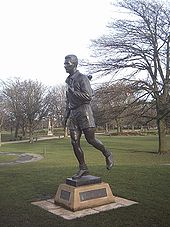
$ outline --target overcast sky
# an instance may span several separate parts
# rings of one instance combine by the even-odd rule
[[[106,26],[110,19],[113,8],[110,4],[111,0],[0,0],[0,78],[4,80],[14,77],[20,77],[24,79],[36,79],[48,85],[64,84],[67,75],[64,70],[63,65],[65,55],[72,53],[75,54],[80,58],[88,58],[89,54],[89,50],[88,47],[91,39],[97,38],[105,32]]]

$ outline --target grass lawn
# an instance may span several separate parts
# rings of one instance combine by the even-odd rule
[[[65,138],[46,141],[42,141],[32,144],[27,143],[7,144],[0,147],[0,152],[29,153],[41,154],[45,156],[41,161],[16,165],[6,166],[0,166],[0,227],[73,227],[139,227],[170,227],[170,165],[165,165],[170,163],[170,154],[160,155],[156,155],[158,144],[156,136],[135,136],[127,137],[97,136],[106,146],[112,150],[116,163],[115,167],[111,171],[107,171],[105,167],[105,161],[100,152],[96,150],[86,143],[82,137],[82,146],[85,151],[86,160],[92,175],[101,176],[102,180],[111,186],[113,194],[125,198],[139,202],[139,204],[127,207],[100,213],[69,221],[54,215],[36,206],[31,205],[32,201],[40,200],[53,197],[57,190],[59,184],[64,183],[66,178],[74,174],[77,170],[77,162],[74,156],[70,143],[70,139]],[[168,146],[170,149],[170,136],[168,136]]]
[[[16,155],[6,155],[0,154],[0,163],[2,163],[11,162],[16,160],[18,156]]]

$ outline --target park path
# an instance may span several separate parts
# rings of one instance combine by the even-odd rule
[[[37,141],[47,140],[56,139],[64,138],[64,136],[49,136],[51,137],[47,136],[45,137],[41,137],[37,138]],[[19,140],[15,141],[1,142],[1,145],[8,144],[22,143],[29,142],[29,139],[25,140]]]

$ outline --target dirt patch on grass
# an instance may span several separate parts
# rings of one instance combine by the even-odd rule
[[[4,163],[2,158],[2,162],[0,158],[0,166],[9,165],[13,165],[23,163],[31,162],[35,161],[39,161],[39,160],[43,159],[43,156],[37,154],[25,153],[20,154],[16,153],[4,152],[0,152],[0,157],[2,154],[3,158],[5,156],[15,156],[16,158],[17,159],[13,160],[11,162],[9,157],[9,162],[7,158],[5,162]]]

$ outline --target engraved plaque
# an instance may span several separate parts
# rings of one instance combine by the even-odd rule
[[[64,200],[70,201],[69,200],[70,196],[70,192],[69,191],[61,190],[60,198]]]
[[[102,188],[102,189],[93,190],[82,192],[79,193],[80,197],[80,200],[83,201],[94,199],[103,197],[107,197],[107,195],[106,188]]]

